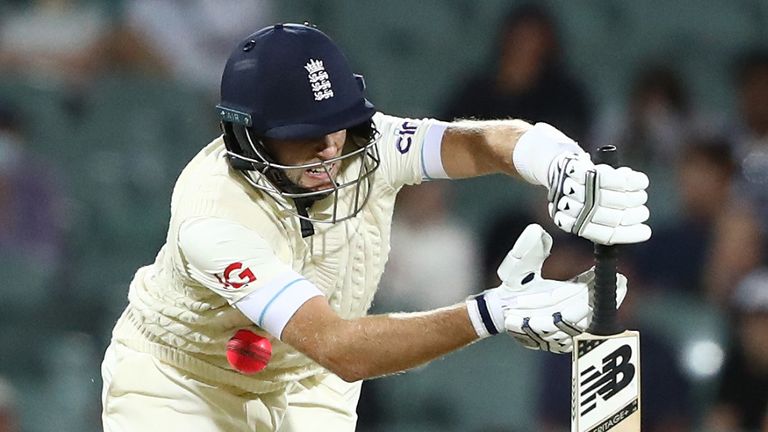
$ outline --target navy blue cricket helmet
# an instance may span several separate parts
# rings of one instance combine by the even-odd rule
[[[343,53],[330,38],[318,29],[308,25],[292,24],[278,24],[260,30],[246,38],[237,45],[226,63],[221,82],[221,100],[219,113],[223,121],[236,121],[239,114],[257,136],[280,139],[314,138],[357,125],[370,119],[375,111],[373,105],[364,97],[362,77],[353,74]]]
[[[379,165],[378,155],[374,140],[375,132],[372,122],[375,108],[365,97],[363,77],[353,73],[343,53],[328,36],[313,26],[305,24],[279,24],[259,30],[238,43],[226,63],[221,82],[221,101],[217,107],[232,168],[245,171],[254,186],[267,192],[297,201],[298,216],[303,219],[315,221],[307,216],[306,207],[316,200],[333,193],[337,195],[344,188],[356,186],[355,194],[360,194],[363,180],[368,180]],[[341,157],[333,160],[304,165],[282,165],[273,159],[263,144],[263,140],[314,139],[345,129],[362,139]],[[324,169],[330,171],[332,163],[349,162],[357,157],[363,162],[359,177],[345,183],[338,183],[326,190],[309,191],[291,183],[284,174],[285,169]],[[332,217],[331,223],[354,216],[367,199],[368,183],[365,198],[349,215]]]

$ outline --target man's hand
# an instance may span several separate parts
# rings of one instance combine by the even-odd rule
[[[577,143],[555,128],[545,123],[537,123],[520,137],[513,152],[514,165],[520,175],[528,182],[545,186],[548,190],[549,212],[555,223],[564,230],[604,245],[641,242],[650,238],[651,228],[643,222],[648,221],[649,211],[645,205],[647,198],[648,177],[644,174],[626,167],[614,168],[607,165],[593,165],[589,156]]]
[[[549,167],[548,186],[549,213],[557,226],[566,231],[604,245],[635,243],[647,240],[651,235],[651,228],[644,223],[649,219],[649,211],[645,204],[648,197],[645,190],[649,184],[648,178],[645,174],[626,167],[614,168],[608,165],[593,165],[587,153],[563,153],[555,159]]]
[[[528,348],[560,353],[570,352],[572,348],[572,336],[582,333],[588,327],[592,314],[589,304],[589,288],[594,282],[594,270],[590,269],[567,282],[551,280],[541,278],[541,268],[551,249],[553,238],[538,225],[532,224],[525,229],[499,268],[497,273],[503,282],[500,286],[470,298],[467,302],[470,317],[479,336],[488,336],[505,330]],[[621,304],[626,294],[626,278],[622,275],[617,276],[617,305]]]

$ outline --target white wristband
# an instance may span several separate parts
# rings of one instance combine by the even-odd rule
[[[503,321],[503,316],[500,323],[498,321],[499,317],[495,317],[493,312],[494,306],[488,303],[493,301],[493,295],[488,296],[493,290],[488,290],[480,294],[469,297],[466,302],[469,317],[477,335],[481,338],[489,337],[498,333],[504,330]]]
[[[469,298],[466,302],[467,309],[470,320],[477,335],[481,338],[485,338],[492,335],[485,327],[479,312],[478,305],[474,298]]]
[[[581,154],[585,151],[573,140],[551,125],[539,122],[521,136],[515,146],[512,157],[514,166],[523,179],[533,184],[548,186],[548,174],[550,165],[557,156],[565,152]]]
[[[422,147],[422,174],[425,180],[442,179],[448,179],[449,177],[445,171],[442,161],[441,150],[443,135],[447,127],[447,124],[440,122],[431,125],[426,133]]]
[[[259,289],[245,296],[233,305],[253,322],[276,338],[280,339],[283,329],[298,309],[309,299],[323,294],[316,286],[297,273],[291,270],[279,275]]]

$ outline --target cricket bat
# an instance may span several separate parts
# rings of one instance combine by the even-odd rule
[[[571,432],[635,432],[641,430],[640,369],[639,332],[621,328],[616,319],[616,286],[617,252],[615,246],[594,245],[595,266],[595,283],[589,299],[595,313],[586,332],[574,337],[572,357],[572,387]],[[617,166],[617,153],[615,146],[606,146],[599,149],[595,159],[596,164],[602,163]],[[587,187],[586,199],[594,199],[595,188]],[[588,177],[587,185],[594,184],[594,179],[590,182]]]

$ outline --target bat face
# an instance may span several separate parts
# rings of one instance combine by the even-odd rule
[[[618,334],[609,336],[599,336],[586,333],[574,337],[572,376],[572,389],[571,432],[631,432],[640,431],[640,381],[639,332],[628,330]]]

